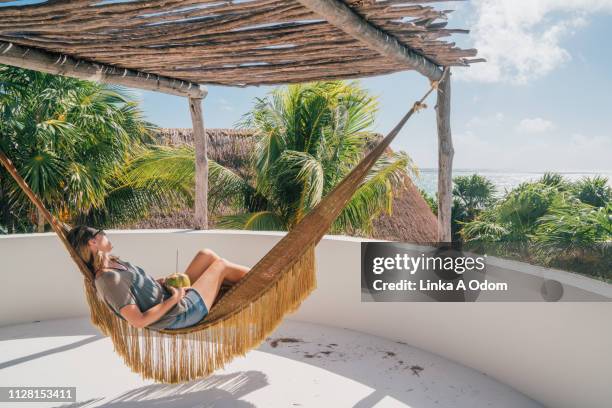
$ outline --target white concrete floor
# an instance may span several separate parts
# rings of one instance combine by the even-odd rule
[[[87,318],[74,318],[0,327],[0,386],[77,386],[77,403],[0,403],[0,407],[101,407],[124,408],[157,407],[263,407],[267,408],[286,407],[409,407],[418,408],[441,407],[463,407],[530,408],[541,406],[518,392],[484,374],[408,345],[349,330],[289,320],[285,320],[267,340],[245,357],[239,357],[210,377],[178,385],[165,385],[142,379],[123,365],[120,357],[114,353],[111,341],[102,336]]]

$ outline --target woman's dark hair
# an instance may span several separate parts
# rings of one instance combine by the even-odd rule
[[[77,225],[68,232],[67,237],[68,242],[73,246],[77,253],[95,277],[95,260],[94,255],[88,246],[89,240],[94,239],[98,233],[102,232],[102,229],[97,229],[84,225]]]

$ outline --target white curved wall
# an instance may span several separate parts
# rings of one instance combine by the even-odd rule
[[[612,407],[611,373],[612,369],[612,302],[527,303],[511,302],[467,303],[405,303],[361,302],[360,259],[360,239],[340,236],[325,236],[317,248],[317,288],[290,319],[342,327],[405,342],[477,369],[511,386],[549,407]],[[3,285],[0,312],[0,326],[31,321],[88,315],[81,276],[60,241],[52,233],[0,236],[0,275]],[[214,230],[208,231],[176,230],[137,230],[133,231],[108,231],[114,246],[114,253],[137,264],[156,277],[174,272],[176,249],[180,248],[179,269],[183,270],[198,249],[209,247],[228,260],[252,266],[282,237],[283,233]],[[583,278],[567,275],[565,279],[578,279],[576,286],[583,290],[593,289],[593,299],[609,297],[609,286]],[[532,268],[531,273],[558,277],[554,271]],[[521,264],[501,262],[498,267],[515,267]]]

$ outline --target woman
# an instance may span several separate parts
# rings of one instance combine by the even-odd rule
[[[66,237],[93,274],[96,289],[115,313],[137,328],[147,327],[153,329],[175,329],[192,326],[202,320],[208,313],[224,280],[236,282],[243,278],[250,269],[227,261],[208,249],[199,250],[185,272],[190,278],[192,285],[188,288],[167,287],[163,284],[164,278],[155,280],[138,267],[111,254],[113,247],[104,231],[81,225],[71,229]]]

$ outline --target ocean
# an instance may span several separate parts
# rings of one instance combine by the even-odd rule
[[[468,176],[476,173],[487,178],[493,182],[497,189],[497,196],[501,196],[521,183],[527,181],[534,181],[540,178],[545,172],[528,172],[478,169],[453,169],[453,177],[460,176]],[[427,168],[419,168],[420,177],[412,179],[416,185],[425,191],[430,195],[435,196],[437,189],[437,169]],[[575,181],[585,177],[592,177],[598,175],[603,176],[608,178],[608,184],[612,186],[612,172],[608,171],[600,172],[555,172],[560,174],[568,180]]]

